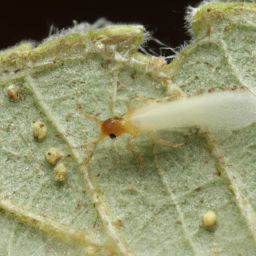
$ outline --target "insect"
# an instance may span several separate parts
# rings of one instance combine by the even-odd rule
[[[135,150],[130,145],[130,141],[135,137],[143,133],[148,134],[151,139],[164,145],[168,145],[174,147],[180,147],[180,144],[170,142],[159,139],[150,135],[151,132],[161,130],[171,130],[177,128],[196,126],[203,127],[207,127],[211,130],[236,130],[249,125],[256,120],[256,98],[251,92],[244,90],[237,90],[233,91],[224,91],[209,93],[168,102],[154,102],[130,109],[121,119],[120,117],[110,118],[102,122],[95,117],[84,113],[86,116],[96,121],[101,127],[101,132],[98,139],[80,146],[72,148],[78,149],[93,144],[95,145],[107,136],[114,140],[124,133],[130,133],[131,135],[128,139],[127,144],[127,148],[131,150],[138,158],[141,166],[141,158]],[[88,162],[93,153],[92,152],[83,164],[89,163]]]

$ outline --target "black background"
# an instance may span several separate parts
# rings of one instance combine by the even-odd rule
[[[182,0],[178,1],[171,0],[161,1],[155,0],[153,5],[153,1],[101,1],[93,0],[89,1],[83,0],[72,0],[54,1],[42,0],[38,1],[22,0],[13,1],[9,0],[1,0],[0,6],[1,10],[0,19],[0,31],[1,35],[0,46],[0,50],[16,44],[23,40],[29,40],[41,41],[48,36],[51,24],[61,29],[73,26],[73,19],[79,22],[86,21],[92,23],[96,21],[98,18],[103,17],[115,23],[140,24],[144,25],[148,31],[152,32],[155,37],[171,47],[177,47],[191,38],[186,32],[184,19],[186,7],[190,5],[194,7],[201,1],[189,0]]]

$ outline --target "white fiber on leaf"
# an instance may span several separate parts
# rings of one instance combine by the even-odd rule
[[[130,119],[131,122],[137,127],[140,132],[147,132],[156,130],[171,129],[182,127],[188,127],[196,125],[199,126],[207,126],[213,130],[235,130],[247,126],[256,121],[256,97],[250,92],[242,90],[238,90],[236,91],[228,91],[208,93],[201,95],[170,102],[160,103],[150,103],[134,111]]]

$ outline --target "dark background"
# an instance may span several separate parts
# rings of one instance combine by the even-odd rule
[[[184,19],[186,8],[189,4],[194,7],[201,1],[189,0],[182,0],[178,1],[171,0],[161,1],[155,0],[154,5],[148,1],[129,1],[91,0],[90,2],[85,0],[68,0],[58,1],[40,0],[42,1],[20,0],[15,1],[7,0],[1,0],[0,6],[1,10],[0,21],[0,31],[1,35],[0,46],[0,50],[16,44],[23,40],[31,39],[39,42],[48,36],[51,24],[61,29],[73,26],[73,19],[79,22],[86,21],[92,23],[96,21],[98,18],[103,17],[115,23],[142,24],[157,38],[169,46],[176,47],[182,44],[191,38],[186,32]]]

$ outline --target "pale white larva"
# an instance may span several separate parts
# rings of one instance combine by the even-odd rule
[[[39,141],[41,141],[46,135],[47,131],[47,127],[43,122],[37,121],[39,122],[33,122],[32,128],[33,130],[34,137]]]
[[[66,169],[64,164],[62,163],[58,163],[54,169],[55,172],[54,173],[55,181],[60,182],[64,181],[66,178]]]
[[[49,148],[45,153],[45,158],[49,163],[54,164],[63,156],[61,155],[63,154],[59,153],[59,151],[54,148]]]

